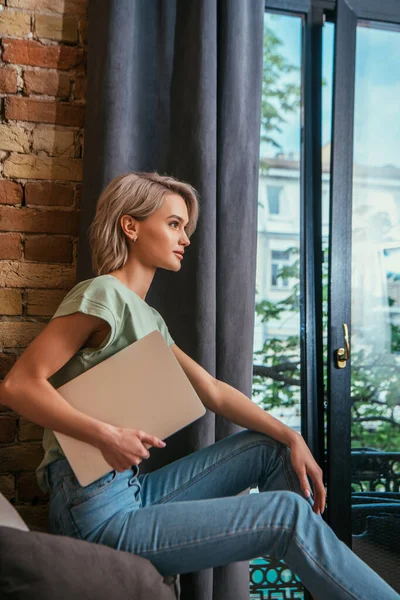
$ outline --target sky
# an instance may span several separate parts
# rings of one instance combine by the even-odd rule
[[[400,87],[400,31],[391,31],[377,28],[375,23],[374,28],[362,26],[357,27],[356,53],[355,109],[354,116],[354,162],[369,166],[381,166],[389,164],[400,167],[399,141],[400,137],[400,113],[399,109]],[[273,15],[266,13],[265,18],[268,24],[282,41],[281,52],[290,63],[300,68],[301,62],[301,19],[293,16]],[[322,142],[323,146],[330,141],[333,73],[334,25],[326,22],[323,32],[323,78],[326,84],[323,88]],[[300,147],[299,112],[284,116],[288,123],[282,124],[282,134],[274,132],[274,136],[281,145],[284,153],[299,153]],[[261,155],[275,156],[278,150],[261,143]],[[300,71],[284,76],[289,80],[300,83]]]

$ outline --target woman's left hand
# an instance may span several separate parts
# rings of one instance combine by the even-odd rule
[[[290,456],[292,465],[298,476],[304,494],[307,498],[307,489],[311,495],[307,474],[313,482],[313,494],[314,500],[313,511],[317,514],[321,513],[325,510],[326,493],[323,481],[323,471],[315,460],[302,436],[300,434],[293,439],[289,445],[290,449]]]

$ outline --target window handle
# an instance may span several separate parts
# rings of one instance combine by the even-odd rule
[[[336,366],[339,368],[345,368],[350,356],[350,346],[348,332],[348,327],[346,323],[343,324],[344,342],[344,348],[342,347],[336,350]]]

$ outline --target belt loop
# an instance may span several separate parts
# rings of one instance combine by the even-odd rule
[[[139,466],[137,465],[132,465],[132,468],[131,469],[133,473],[133,476],[136,477],[138,475],[139,471]]]

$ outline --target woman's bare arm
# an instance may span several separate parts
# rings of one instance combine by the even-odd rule
[[[111,441],[116,432],[113,426],[86,415],[70,405],[47,380],[52,375],[60,369],[79,350],[94,331],[106,323],[104,319],[77,312],[70,315],[59,317],[51,321],[31,343],[19,358],[0,385],[0,403],[9,407],[29,420],[42,426],[86,442],[96,447]]]

